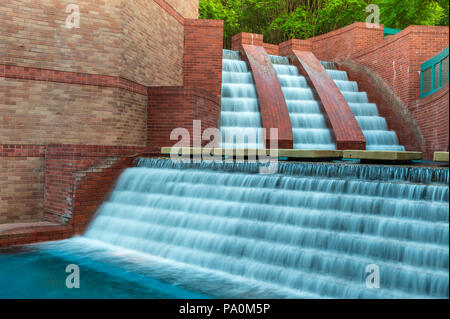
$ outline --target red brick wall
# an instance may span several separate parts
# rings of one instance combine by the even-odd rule
[[[420,65],[442,51],[449,43],[449,27],[437,27],[411,26],[399,33],[386,39],[381,43],[369,49],[363,50],[351,55],[336,57],[340,65],[345,69],[351,69],[350,78],[358,81],[361,85],[361,89],[368,91],[370,101],[378,103],[381,113],[387,118],[389,126],[397,132],[401,144],[405,145],[408,151],[424,151],[426,160],[432,158],[431,152],[442,146],[447,135],[441,132],[448,131],[448,116],[438,117],[445,113],[439,103],[440,99],[435,99],[431,102],[424,102],[420,100]],[[427,105],[427,108],[418,108],[417,105]],[[438,128],[433,127],[433,122]],[[439,131],[441,135],[435,135]],[[433,101],[437,101],[435,106]]]
[[[0,224],[5,223],[27,222],[39,220],[43,218],[44,192],[44,157],[45,147],[37,145],[0,145]]]
[[[136,0],[132,1],[124,1],[121,15],[122,33],[121,53],[123,57],[120,73],[121,76],[147,86],[182,85],[183,77],[183,54],[184,32],[183,24],[178,21],[163,8],[154,1],[144,0]]]
[[[278,129],[278,148],[283,149],[293,149],[293,134],[289,114],[286,103],[277,74],[268,56],[262,40],[263,36],[258,34],[240,33],[232,38],[232,50],[241,51],[243,58],[250,66],[254,80],[259,102],[262,123],[262,127],[266,129],[266,136],[265,145],[267,149],[272,145],[270,133],[270,129],[274,128]]]
[[[194,19],[198,19],[199,0],[166,0],[166,2],[174,8],[185,18]]]
[[[68,0],[15,0],[0,2],[0,36],[2,40],[2,49],[0,53],[0,64],[43,68],[47,69],[116,76],[120,75],[144,85],[182,85],[183,43],[183,20],[179,21],[177,10],[187,17],[196,17],[198,13],[198,0],[157,0],[121,0],[76,2]],[[66,18],[70,15],[66,12],[66,6],[74,3],[78,4],[80,9],[80,28],[69,29],[65,27]]]
[[[449,143],[449,87],[448,83],[445,87],[431,95],[422,99],[416,100],[416,103],[411,105],[409,109],[420,126],[426,146],[425,154],[425,158],[432,160],[434,152],[439,151],[448,151]]]
[[[130,92],[124,89],[86,85],[4,78],[0,78],[0,144],[49,144],[54,143],[119,145],[142,146],[146,145],[146,136],[147,96]]]
[[[347,150],[351,149],[366,150],[366,142],[362,131],[355,117],[341,92],[331,77],[326,71],[320,62],[312,52],[295,50],[291,48],[290,53],[286,50],[290,47],[286,46],[285,49],[289,56],[294,56],[293,61],[299,70],[299,73],[305,76],[311,87],[316,93],[317,97],[322,103],[323,111],[326,116],[336,141],[337,150]]]
[[[357,82],[360,90],[367,92],[369,101],[377,104],[380,115],[386,118],[390,130],[394,130],[397,134],[400,144],[405,146],[407,151],[425,151],[425,142],[418,124],[411,112],[408,112],[405,106],[401,100],[386,83],[383,78],[378,75],[370,68],[362,66],[351,61],[346,60],[339,63],[339,69],[346,71],[350,79]]]
[[[281,56],[289,56],[291,55],[293,50],[302,51],[307,51],[311,52],[312,50],[312,44],[311,40],[305,40],[291,39],[289,40],[279,44],[279,52]]]
[[[115,179],[126,166],[130,164],[133,158],[145,150],[129,147],[82,146],[78,145],[55,145],[47,147],[45,158],[45,185],[44,218],[48,221],[66,225],[74,222],[74,209],[78,205],[83,213],[75,221],[81,223],[83,228],[89,219],[85,212],[95,210],[95,203],[101,203],[111,188]],[[104,181],[96,185],[97,191],[92,190],[95,181]]]
[[[178,87],[161,87],[159,88],[149,88],[149,99],[148,138],[150,151],[159,152],[161,146],[170,147],[179,141],[177,140],[170,140],[170,136],[173,129],[178,128],[184,128],[188,130],[190,135],[190,146],[193,146],[193,120],[202,120],[202,132],[207,128],[215,128],[220,127],[219,123],[220,119],[220,98],[208,92],[201,89]],[[208,143],[206,140],[203,144]]]
[[[184,86],[188,88],[199,88],[207,91],[219,98],[221,95],[222,73],[223,39],[223,21],[211,20],[197,20],[185,19],[184,62]]]
[[[435,27],[411,26],[397,34],[388,38],[381,43],[366,50],[359,50],[359,52],[345,58],[341,56],[336,57],[337,60],[350,60],[356,63],[369,68],[383,79],[407,107],[420,98],[420,65],[442,51],[449,43],[448,37],[449,33],[448,27]]]
[[[0,157],[0,224],[5,223],[27,222],[41,220],[43,216],[44,180],[44,159],[40,157],[20,156],[16,156]]]
[[[346,58],[360,51],[370,49],[383,41],[383,27],[378,28],[374,25],[370,25],[374,28],[368,28],[364,22],[357,22],[343,28],[318,36],[309,39],[311,42],[313,52],[319,60],[326,61],[331,61],[340,58]]]
[[[267,54],[272,55],[279,55],[279,47],[278,45],[263,43],[263,46],[267,53]]]

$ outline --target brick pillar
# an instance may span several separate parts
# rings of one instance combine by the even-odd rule
[[[184,86],[187,88],[193,88],[202,89],[217,97],[221,97],[222,71],[223,43],[223,21],[215,20],[205,20],[185,19],[184,67]]]

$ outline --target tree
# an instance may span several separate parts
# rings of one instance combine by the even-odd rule
[[[266,42],[277,44],[291,38],[303,39],[326,33],[358,21],[365,21],[367,14],[365,9],[368,4],[377,4],[380,8],[380,22],[387,27],[402,29],[412,24],[427,25],[448,25],[448,18],[449,0],[200,0],[200,18],[209,19],[219,19],[224,20],[224,37],[225,47],[231,47],[231,37],[240,32],[247,32],[263,34]]]
[[[380,0],[376,2],[380,8],[380,22],[387,27],[399,29],[403,29],[411,25],[440,25],[442,20],[447,16],[447,26],[448,24],[448,5],[449,1],[421,0]],[[446,5],[447,10],[445,11],[443,7],[441,7]]]

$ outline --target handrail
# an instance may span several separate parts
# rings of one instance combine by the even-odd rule
[[[421,74],[420,91],[420,97],[423,98],[434,93],[446,85],[449,81],[449,63],[448,59],[449,55],[449,47],[447,46],[443,51],[429,60],[421,64],[421,69],[420,76]]]

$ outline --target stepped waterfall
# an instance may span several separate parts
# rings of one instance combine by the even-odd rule
[[[265,147],[258,100],[252,75],[249,71],[246,62],[240,60],[240,53],[235,51],[223,50],[223,57],[222,89],[221,110],[221,122],[222,148],[248,148],[253,149]]]
[[[347,73],[344,71],[336,70],[335,64],[330,62],[322,62],[327,71],[333,79],[347,101],[362,131],[366,139],[366,149],[369,150],[392,151],[405,151],[405,147],[399,144],[395,131],[389,131],[387,123],[385,118],[379,116],[377,105],[373,103],[369,103],[366,92],[361,92],[359,91],[357,82],[349,81]]]
[[[202,282],[201,271],[206,271],[215,277],[227,276],[243,283],[251,281],[263,292],[258,297],[270,298],[275,296],[313,298],[449,298],[449,205],[448,170],[425,168],[337,164],[281,163],[277,174],[260,176],[258,163],[219,163],[215,162],[185,163],[141,158],[121,175],[111,196],[100,209],[83,238],[156,257],[182,269],[197,269],[194,274],[180,276],[196,278],[197,285]],[[205,287],[212,296],[231,297],[232,286],[226,287],[209,282]],[[367,265],[379,266],[379,288],[367,288]]]
[[[240,60],[239,52],[224,50],[223,65],[222,106],[221,116],[222,148],[264,148],[264,142],[258,100],[252,76],[245,62]],[[315,97],[304,76],[300,75],[296,66],[289,64],[289,59],[285,57],[270,55],[270,58],[277,73],[283,92],[289,112],[292,126],[295,149],[335,150],[336,146],[322,110],[320,103]],[[386,118],[379,116],[377,105],[369,102],[366,92],[359,92],[357,83],[348,79],[347,72],[336,70],[334,63],[327,62],[322,63],[346,99],[366,139],[366,150],[405,151],[404,146],[399,145],[396,133],[388,130]]]
[[[270,58],[276,71],[284,94],[290,117],[293,132],[294,144],[294,149],[308,149],[335,150],[336,146],[334,142],[330,131],[326,123],[325,117],[322,113],[319,102],[315,98],[312,90],[309,86],[304,76],[300,76],[297,67],[290,65],[288,58],[284,57],[271,55]]]

